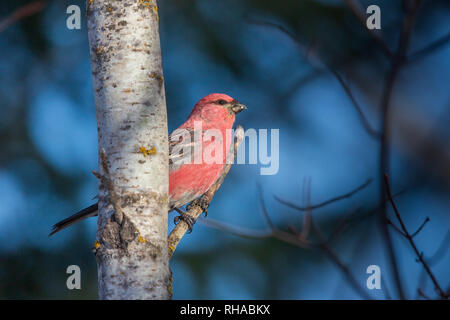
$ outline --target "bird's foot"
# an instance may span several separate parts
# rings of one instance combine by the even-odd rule
[[[206,217],[208,213],[207,210],[209,206],[209,201],[203,197],[201,197],[194,200],[188,205],[186,206],[186,210],[189,211],[192,207],[197,206],[199,206]]]
[[[188,227],[188,232],[186,233],[191,233],[193,229],[193,226],[195,222],[193,218],[181,210],[177,208],[174,209],[181,215],[175,217],[174,220],[174,224],[176,225],[182,220],[186,223]]]

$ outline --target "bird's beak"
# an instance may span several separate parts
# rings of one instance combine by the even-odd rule
[[[248,108],[244,105],[238,102],[234,102],[231,106],[231,108],[230,108],[232,112],[236,114]]]

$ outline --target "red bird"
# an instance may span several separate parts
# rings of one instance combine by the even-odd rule
[[[226,94],[213,93],[202,98],[194,107],[186,122],[169,135],[169,211],[179,208],[204,194],[215,182],[220,176],[225,165],[229,146],[226,142],[231,142],[231,132],[235,119],[235,115],[245,109],[245,106]],[[98,202],[55,224],[50,235],[86,218],[98,215]]]

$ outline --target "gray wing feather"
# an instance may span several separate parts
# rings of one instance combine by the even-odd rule
[[[196,147],[202,142],[200,141],[194,141],[194,134],[193,129],[177,129],[169,135],[169,172],[175,171],[182,165],[188,163],[193,163],[195,150],[202,150]]]

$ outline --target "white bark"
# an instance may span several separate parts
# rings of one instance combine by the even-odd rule
[[[97,113],[99,150],[105,150],[107,157],[111,180],[117,193],[124,218],[115,215],[111,202],[110,191],[101,184],[99,195],[99,214],[96,249],[98,268],[99,299],[168,299],[171,295],[171,278],[168,263],[167,236],[168,184],[168,138],[165,96],[158,25],[158,13],[155,0],[87,0],[87,18]],[[104,171],[99,163],[100,172]]]

